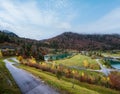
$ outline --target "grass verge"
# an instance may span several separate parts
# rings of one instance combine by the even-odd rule
[[[48,72],[42,71],[38,69],[31,67],[23,65],[20,65],[19,67],[28,71],[34,75],[42,79],[49,84],[54,87],[60,89],[58,90],[66,91],[65,94],[120,94],[120,92],[118,91],[117,91],[103,87],[89,84],[81,82],[79,82],[75,80],[75,88],[72,88],[72,79],[64,78],[64,77],[60,80],[59,80],[55,77],[57,76]]]
[[[21,94],[21,93],[14,80],[12,77],[12,76],[9,72],[5,66],[5,62],[4,64],[3,59],[0,59],[0,94]]]

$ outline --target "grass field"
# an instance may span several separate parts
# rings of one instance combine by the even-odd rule
[[[23,65],[20,65],[19,67],[28,71],[34,75],[42,79],[49,84],[54,87],[60,90],[65,91],[65,92],[60,93],[63,94],[120,94],[120,92],[118,91],[117,91],[103,87],[89,84],[81,82],[79,82],[75,80],[75,88],[72,88],[72,83],[73,79],[70,79],[62,77],[62,79],[60,80],[57,79],[56,75],[52,74],[48,72],[42,71],[39,69],[38,69],[31,67]]]
[[[20,91],[15,82],[11,75],[5,66],[5,62],[4,64],[3,59],[0,59],[0,94],[21,94]]]
[[[58,64],[62,64],[66,66],[77,66],[84,67],[84,66],[83,62],[86,61],[87,61],[89,65],[88,68],[96,69],[100,69],[98,64],[97,64],[95,59],[91,59],[90,57],[83,55],[77,54],[79,55],[76,55],[71,58],[69,58],[61,60],[57,60],[55,61],[57,65]]]
[[[115,54],[106,52],[106,53],[101,54],[104,56],[107,56],[110,57],[108,56],[113,57],[120,57],[120,52],[119,52]]]

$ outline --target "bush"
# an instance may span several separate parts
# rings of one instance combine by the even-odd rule
[[[112,88],[114,88],[120,90],[120,73],[116,72],[112,72],[109,76],[111,83]]]
[[[2,58],[3,57],[2,52],[0,49],[0,58]]]
[[[20,62],[24,59],[23,58],[22,56],[18,56],[17,58]]]
[[[40,69],[44,71],[50,72],[57,75],[56,76],[59,80],[63,77],[61,76],[64,76],[68,78],[73,78],[73,77],[77,80],[81,82],[86,82],[90,84],[102,85],[103,86],[107,87],[111,87],[111,82],[110,84],[109,78],[106,77],[102,75],[102,76],[97,74],[97,73],[90,72],[86,71],[81,71],[83,70],[79,71],[75,69],[72,69],[62,65],[55,65],[55,63],[51,64],[43,63],[37,64],[39,63],[31,63],[29,59],[28,59],[27,63],[24,61],[26,60],[23,60],[25,63],[21,63],[27,65],[31,67],[36,67],[34,68]],[[113,83],[112,85],[114,88],[116,83],[117,84],[113,79]],[[120,87],[118,84],[116,87],[116,88]],[[111,79],[114,77],[110,76],[111,77],[112,77]],[[20,59],[21,61],[21,56]],[[118,78],[120,78],[119,76]]]

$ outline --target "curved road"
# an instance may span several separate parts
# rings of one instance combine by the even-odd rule
[[[96,59],[96,60],[99,65],[101,69],[101,73],[102,71],[107,77],[110,73],[110,70],[109,70],[100,63],[99,59]]]
[[[120,71],[120,70],[116,69],[113,69],[107,68],[100,63],[99,59],[96,59],[96,60],[99,65],[101,69],[102,70],[98,70],[96,71],[101,72],[104,73],[107,77],[109,75],[111,71]]]
[[[45,84],[44,83],[42,80],[38,79],[31,74],[23,70],[18,68],[11,64],[15,64],[11,62],[6,59],[4,61],[6,64],[6,66],[12,75],[14,79],[19,87],[22,93],[23,94],[59,94],[57,91]]]

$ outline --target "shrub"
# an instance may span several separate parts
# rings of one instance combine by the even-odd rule
[[[112,87],[116,89],[120,90],[120,73],[116,72],[112,72],[109,76],[109,78],[111,82]]]
[[[18,56],[17,58],[21,63],[23,61],[23,57],[22,56]]]
[[[0,49],[0,58],[2,58],[3,57],[2,52]]]

